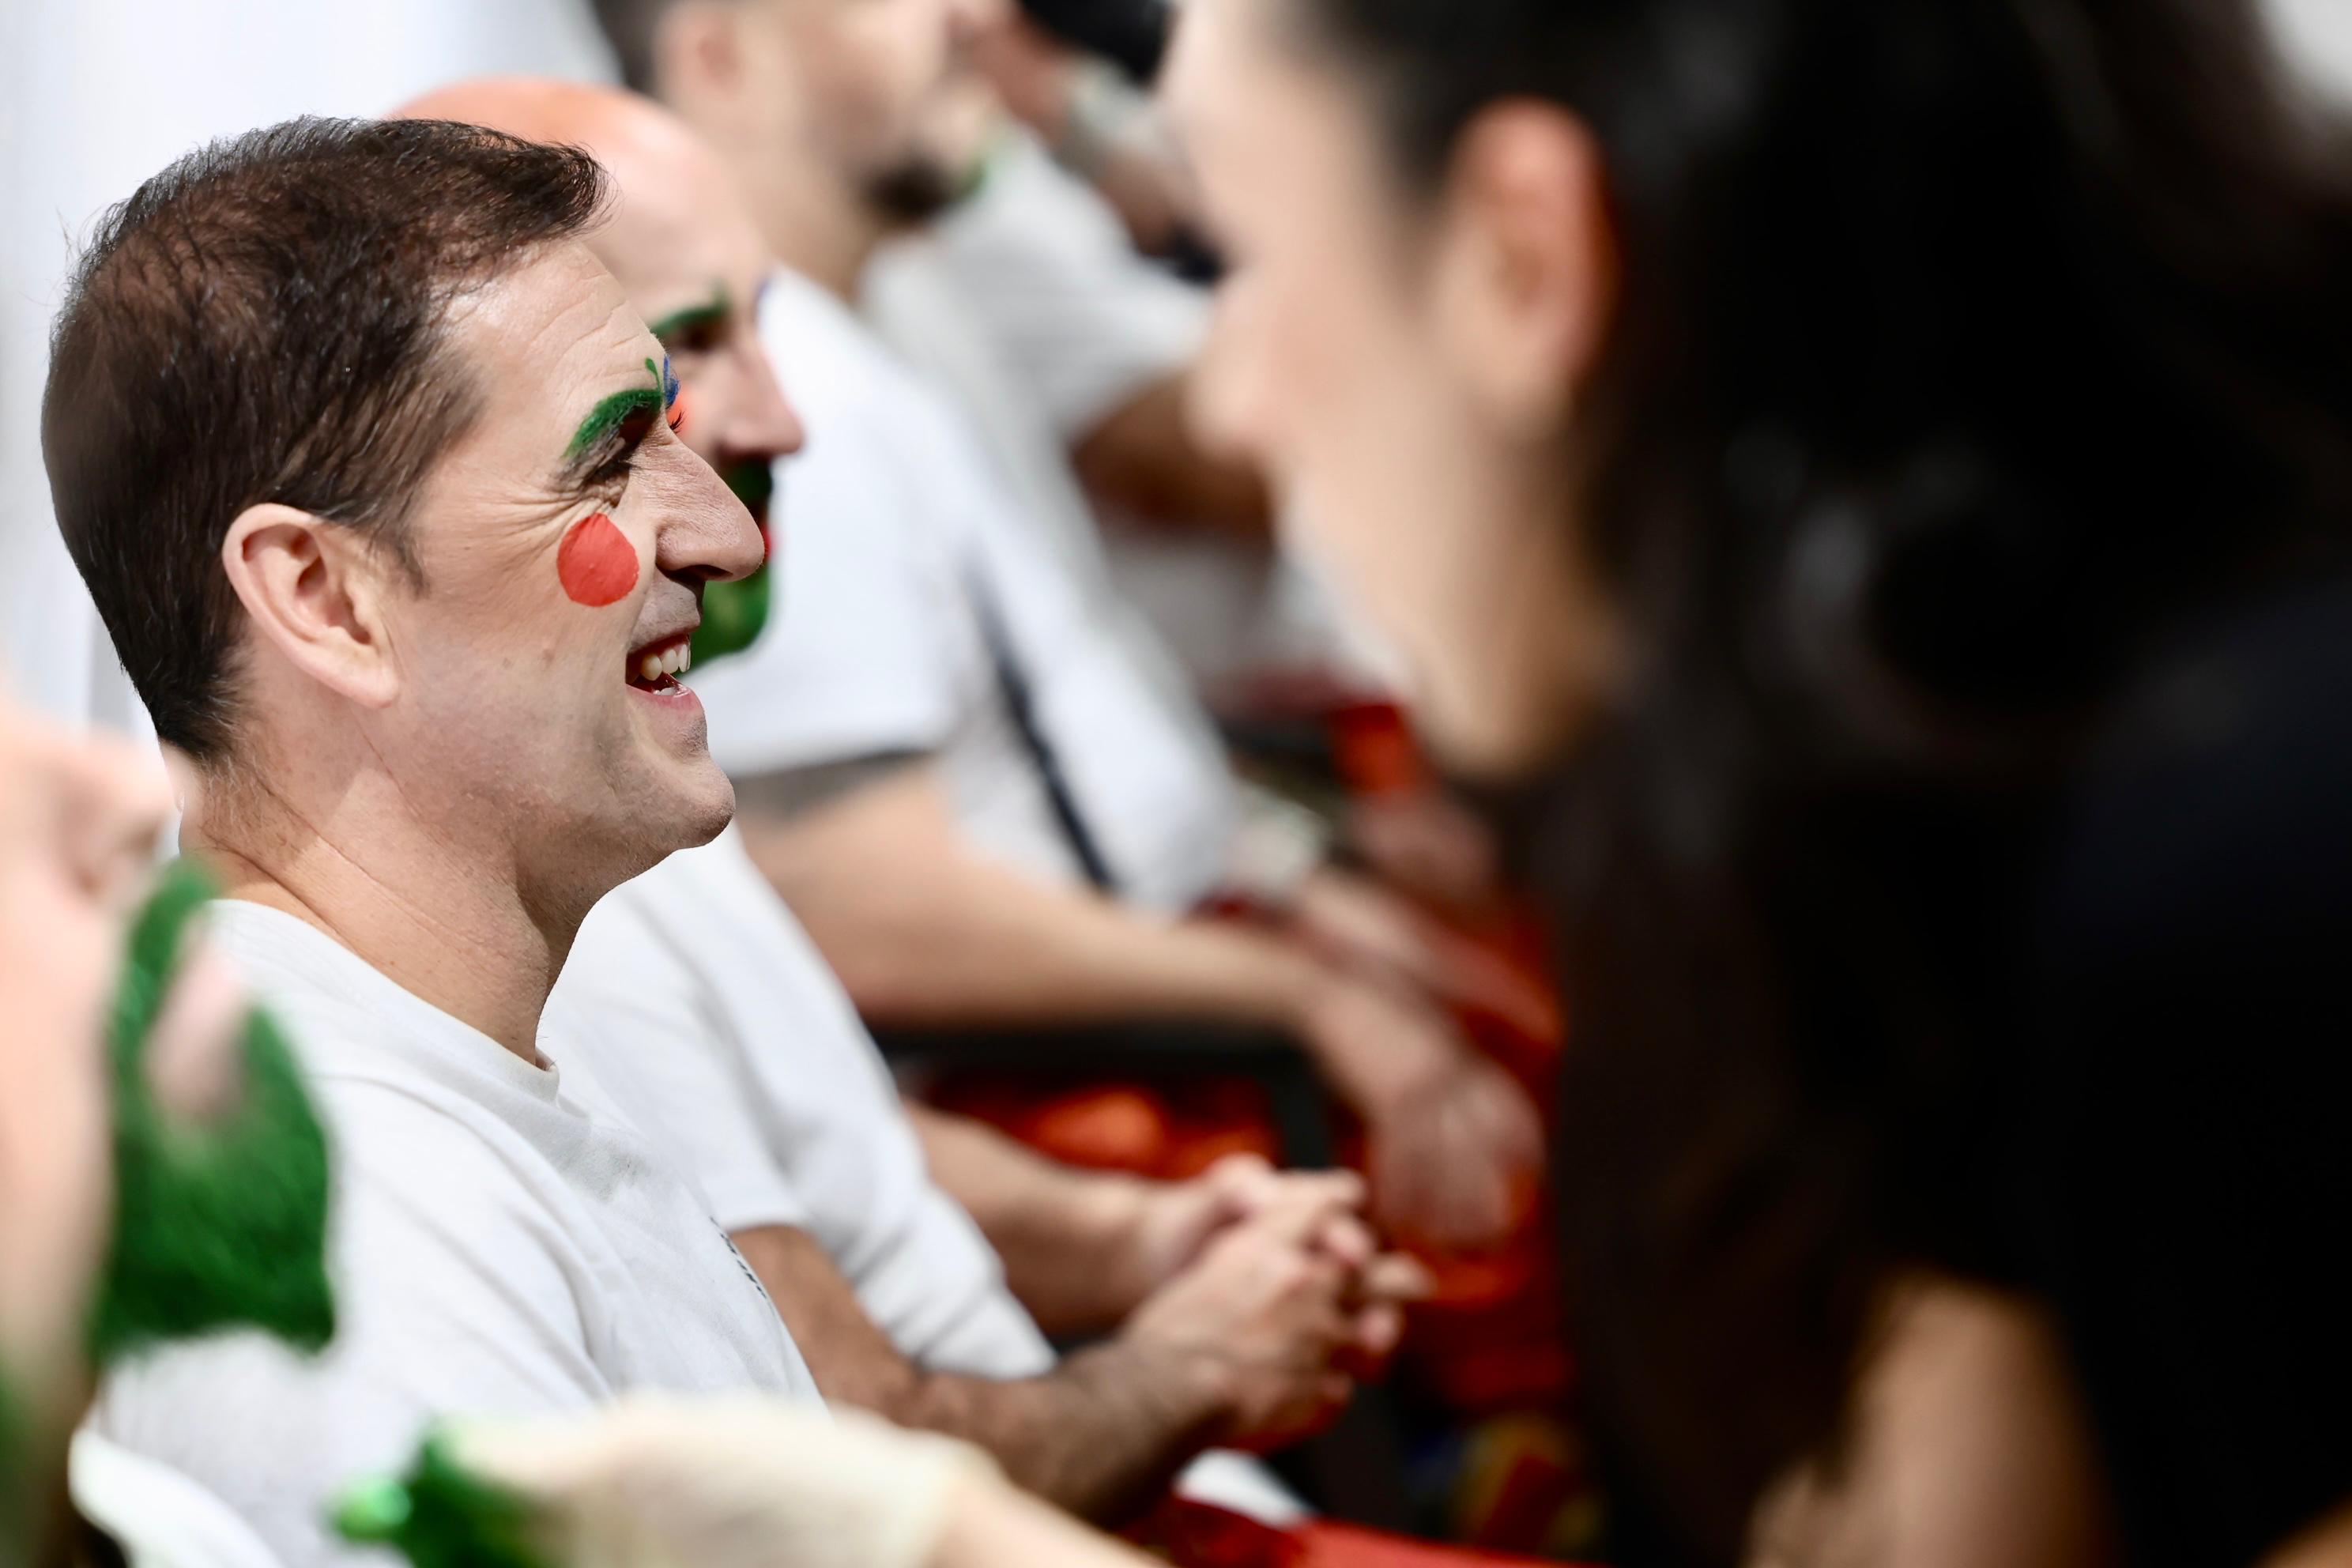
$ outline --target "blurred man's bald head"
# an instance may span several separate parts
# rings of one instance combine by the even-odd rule
[[[745,253],[757,251],[764,272],[768,255],[730,174],[694,130],[666,108],[627,89],[601,85],[510,76],[475,79],[432,91],[396,110],[397,118],[462,121],[533,141],[575,146],[587,152],[609,172],[617,195],[613,220],[586,237],[592,248],[631,292],[651,322],[667,314],[670,301],[640,299],[642,291],[681,266],[707,280],[740,268]]]
[[[478,78],[434,90],[396,110],[394,118],[446,120],[489,127],[530,141],[577,146],[590,153],[612,174],[625,207],[642,206],[636,216],[659,223],[688,211],[727,218],[740,217],[740,206],[729,174],[692,129],[667,109],[634,92],[608,86],[509,76]]]
[[[398,111],[400,118],[452,121],[585,151],[608,172],[615,195],[610,221],[583,237],[668,353],[682,385],[680,436],[713,466],[764,527],[772,461],[798,448],[803,435],[758,341],[756,308],[776,258],[755,227],[731,176],[695,131],[664,107],[625,89],[512,76],[458,82],[417,99]],[[764,590],[757,574],[736,584],[713,584],[705,592],[703,629],[693,650],[699,660],[746,644],[765,615]],[[757,600],[756,611],[734,605],[730,596]]]

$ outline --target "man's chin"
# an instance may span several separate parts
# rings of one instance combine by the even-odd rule
[[[670,804],[660,818],[675,840],[663,847],[663,854],[703,845],[717,837],[734,818],[735,795],[730,779],[706,752],[696,763],[679,764],[680,775]]]

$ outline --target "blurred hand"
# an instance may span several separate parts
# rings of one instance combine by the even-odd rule
[[[1290,1205],[1321,1205],[1327,1216],[1306,1242],[1310,1250],[1341,1264],[1351,1275],[1342,1297],[1355,1320],[1344,1364],[1358,1378],[1374,1375],[1384,1367],[1402,1332],[1402,1303],[1425,1296],[1431,1284],[1419,1264],[1400,1254],[1385,1254],[1361,1213],[1366,1195],[1363,1180],[1349,1171],[1289,1172],[1278,1170],[1254,1153],[1225,1156],[1192,1180],[1150,1186],[1131,1231],[1135,1247],[1128,1266],[1137,1279],[1150,1281],[1138,1294],[1138,1301],[1171,1283],[1195,1264],[1215,1237],[1234,1226]]]
[[[537,1513],[535,1533],[563,1568],[645,1568],[690,1563],[698,1568],[927,1568],[953,1514],[973,1496],[1005,1488],[991,1459],[961,1442],[899,1429],[853,1409],[824,1410],[748,1395],[694,1401],[637,1394],[590,1414],[516,1421],[460,1422],[448,1434],[449,1456],[467,1472],[519,1497]]]
[[[1420,1282],[1389,1260],[1352,1262],[1323,1245],[1337,1221],[1349,1220],[1347,1205],[1331,1196],[1311,1195],[1284,1201],[1215,1235],[1196,1262],[1144,1303],[1130,1321],[1121,1340],[1178,1362],[1187,1385],[1203,1391],[1222,1416],[1213,1441],[1259,1448],[1276,1447],[1315,1432],[1336,1416],[1352,1393],[1353,1374],[1394,1345],[1376,1343],[1389,1310]]]
[[[1502,893],[1498,853],[1493,834],[1480,819],[1441,788],[1425,787],[1368,795],[1349,806],[1346,826],[1348,838],[1383,879],[1444,906],[1469,911],[1488,906]]]
[[[1306,1019],[1306,1037],[1334,1082],[1368,1125],[1374,1215],[1403,1237],[1453,1249],[1475,1249],[1502,1242],[1524,1215],[1543,1165],[1543,1131],[1537,1110],[1518,1083],[1476,1053],[1426,1005],[1340,976],[1326,988]]]
[[[1279,1171],[1255,1154],[1239,1153],[1223,1157],[1196,1177],[1181,1182],[1136,1184],[1133,1213],[1123,1228],[1128,1251],[1116,1268],[1132,1289],[1131,1306],[1154,1292],[1196,1261],[1212,1239],[1228,1227],[1287,1202],[1325,1203],[1333,1210],[1332,1226],[1347,1226],[1366,1198],[1362,1180],[1350,1172],[1291,1173]]]
[[[1388,985],[1418,991],[1437,1001],[1486,1013],[1534,1039],[1555,1038],[1560,1027],[1557,1010],[1543,989],[1499,959],[1368,879],[1327,867],[1316,871],[1303,885],[1292,914],[1300,935],[1328,961],[1341,967],[1364,971]]]
[[[1374,1116],[1369,1123],[1370,1157],[1378,1211],[1400,1234],[1451,1250],[1481,1250],[1499,1246],[1517,1228],[1534,1201],[1544,1158],[1542,1127],[1535,1107],[1517,1080],[1485,1060],[1469,1058],[1458,1063],[1395,1110]]]

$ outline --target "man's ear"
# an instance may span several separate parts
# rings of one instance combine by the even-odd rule
[[[1556,429],[1605,342],[1618,299],[1619,262],[1602,158],[1597,142],[1580,119],[1553,104],[1514,99],[1484,110],[1465,129],[1454,152],[1443,205],[1434,283],[1438,326],[1461,374],[1494,419],[1507,429],[1539,438]]]
[[[318,682],[363,707],[382,709],[394,700],[399,684],[383,613],[390,585],[388,570],[362,537],[350,529],[282,504],[263,503],[246,509],[230,524],[222,549],[222,566],[257,630],[282,657]]]

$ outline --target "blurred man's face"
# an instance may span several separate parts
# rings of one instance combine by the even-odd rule
[[[1000,23],[1003,0],[756,0],[746,18],[753,90],[779,92],[802,108],[798,133],[808,139],[822,165],[834,172],[866,205],[887,218],[911,222],[929,217],[971,188],[1000,117],[999,101],[972,58],[971,44],[980,29]]]
[[[131,908],[152,879],[156,837],[171,805],[159,766],[110,743],[70,738],[0,700],[0,1559],[33,1555],[68,1431],[86,1405],[93,1373],[121,1355],[156,1343],[250,1323],[314,1349],[332,1331],[332,1300],[324,1268],[330,1185],[324,1136],[286,1043],[249,1003],[223,962],[192,934],[208,886],[184,864],[173,869],[132,921]]]
[[[803,433],[758,338],[758,300],[774,264],[722,172],[700,149],[683,142],[620,163],[624,179],[616,216],[590,242],[670,358],[680,389],[677,434],[715,471],[749,510],[771,555],[777,547],[769,515],[775,461],[800,448]],[[712,584],[705,594],[703,623],[691,647],[698,661],[739,650],[755,638],[770,610],[777,568],[772,563],[739,582]]]
[[[373,748],[404,789],[429,806],[465,811],[510,849],[510,869],[528,905],[578,910],[677,848],[709,840],[732,815],[732,789],[708,753],[700,702],[674,679],[698,622],[704,582],[744,575],[761,563],[761,537],[742,506],[673,429],[675,387],[664,353],[610,275],[583,245],[562,243],[484,289],[453,311],[449,335],[478,383],[481,410],[471,430],[437,465],[411,518],[424,589],[394,593],[384,614],[399,695],[387,710],[365,715]]]
[[[103,1025],[121,960],[122,921],[151,865],[153,843],[171,806],[160,770],[110,746],[80,742],[28,715],[0,696],[0,1376],[11,1381],[19,1405],[47,1405],[59,1391],[26,1386],[78,1363],[77,1336],[98,1276],[111,1196]]]

